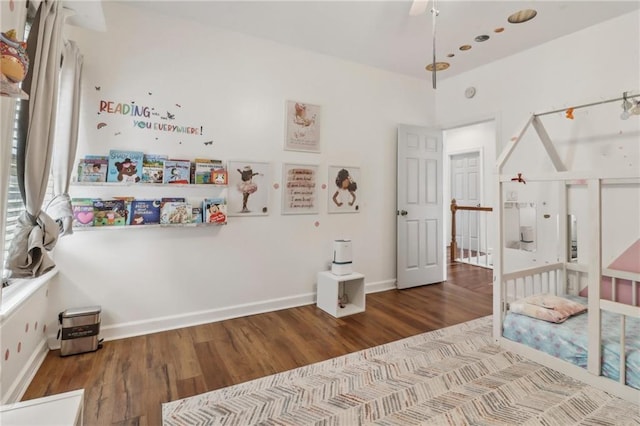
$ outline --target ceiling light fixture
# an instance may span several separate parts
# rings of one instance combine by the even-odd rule
[[[474,41],[479,42],[483,42],[489,39],[490,37],[487,35],[479,35],[474,38]]]
[[[428,64],[425,68],[428,71],[433,71],[435,66],[435,71],[440,71],[448,69],[451,65],[447,62],[436,62],[435,64],[433,63]]]
[[[526,22],[532,19],[537,15],[537,11],[532,9],[524,9],[510,15],[508,18],[508,22],[513,24],[517,24]]]
[[[497,27],[499,28],[495,28],[493,31],[496,33],[502,33],[504,31],[504,27]]]
[[[470,45],[463,45],[459,47],[459,50],[464,51],[471,49],[473,47]]]

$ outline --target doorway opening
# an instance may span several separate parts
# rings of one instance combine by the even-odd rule
[[[496,157],[496,120],[490,120],[443,130],[444,159],[443,182],[445,203],[444,222],[445,226],[444,234],[450,236],[447,240],[447,248],[452,262],[463,262],[492,269],[493,261],[492,256],[496,223],[491,212],[494,202],[494,175],[493,171]]]

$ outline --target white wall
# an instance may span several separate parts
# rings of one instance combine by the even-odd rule
[[[270,161],[274,183],[280,183],[282,162],[320,164],[320,182],[328,182],[328,189],[320,189],[320,213],[316,215],[280,215],[281,190],[270,187],[270,214],[265,217],[229,217],[229,224],[221,228],[189,228],[84,231],[61,239],[53,255],[61,271],[52,285],[50,316],[68,307],[102,305],[103,336],[113,337],[314,302],[316,272],[327,269],[333,238],[352,238],[355,270],[364,273],[370,288],[389,288],[395,284],[396,124],[426,125],[434,121],[433,98],[427,82],[164,16],[141,13],[139,9],[107,1],[103,6],[108,29],[105,34],[70,27],[68,36],[77,42],[84,57],[82,111],[78,155],[105,154],[114,147],[168,155],[175,158],[215,157],[224,160]],[[322,106],[321,154],[283,151],[285,99],[310,103]],[[98,114],[99,101],[136,102],[161,108],[176,114],[176,124],[204,126],[204,136],[177,135],[134,128],[131,117]],[[361,166],[358,200],[361,201],[361,213],[326,215],[329,186],[326,168],[330,165]],[[207,196],[201,188],[72,187],[71,196],[109,197],[116,195],[137,197],[184,196],[194,198]],[[108,126],[97,129],[97,123],[106,122]]]
[[[538,113],[621,96],[623,91],[639,91],[640,85],[640,12],[633,12],[463,74],[439,82],[436,97],[438,123],[447,123],[454,119],[459,123],[478,121],[476,117],[493,116],[498,118],[497,132],[500,138],[498,155],[509,140],[518,134],[532,113]],[[568,120],[560,113],[544,117],[543,121],[563,160],[570,170],[624,171],[640,169],[640,119],[636,116],[624,122],[620,118],[621,102],[598,107],[576,110],[574,120]],[[618,230],[607,233],[603,246],[603,263],[607,263],[639,237],[638,220],[628,220],[629,217],[638,217],[640,193],[634,189],[626,191],[624,203],[631,207],[612,215],[607,227],[619,226]],[[504,173],[533,173],[553,170],[533,130],[515,152]],[[550,209],[557,204],[557,197],[546,189],[530,194],[531,188],[520,185],[521,194],[541,206],[547,201],[544,213],[554,213]],[[555,245],[525,256],[528,261],[556,261],[558,254]],[[465,99],[464,89],[474,85],[478,91],[474,99]]]

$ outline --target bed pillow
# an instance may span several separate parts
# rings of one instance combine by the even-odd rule
[[[640,239],[639,239],[628,248],[617,258],[607,268],[611,269],[637,273],[640,273]],[[632,285],[631,281],[622,279],[616,279],[616,301],[623,304],[632,305]],[[603,277],[601,281],[601,297],[608,300],[612,300],[612,281],[610,277]],[[640,285],[636,285],[636,300],[640,305]],[[588,297],[588,288],[586,287],[578,293],[583,297]]]
[[[567,320],[571,316],[587,311],[587,306],[561,297],[549,294],[536,294],[510,303],[509,310],[513,313],[519,314],[554,323],[561,323]]]

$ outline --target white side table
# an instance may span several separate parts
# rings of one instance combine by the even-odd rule
[[[358,313],[365,311],[364,275],[356,272],[346,275],[335,275],[328,271],[318,272],[317,281],[317,306],[326,312],[337,318]],[[338,298],[345,293],[349,301],[341,309]]]
[[[84,389],[68,392],[6,405],[0,407],[0,424],[10,426],[83,426],[83,409]]]

